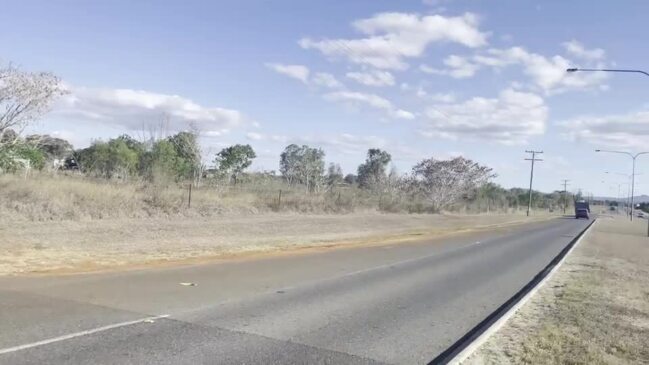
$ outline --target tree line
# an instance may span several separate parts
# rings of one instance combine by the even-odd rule
[[[239,185],[242,177],[255,174],[246,172],[256,157],[254,149],[248,144],[236,144],[220,150],[209,164],[203,163],[197,132],[183,131],[164,138],[136,139],[126,134],[105,141],[95,140],[89,147],[75,150],[67,140],[47,135],[22,135],[26,127],[45,113],[54,99],[66,93],[58,78],[50,73],[31,73],[21,71],[11,66],[0,67],[0,168],[0,172],[13,172],[23,169],[74,169],[94,178],[129,180],[137,179],[153,183],[207,179],[224,184]],[[331,162],[325,169],[325,152],[320,148],[305,145],[289,144],[279,155],[279,176],[289,187],[303,190],[307,195],[331,192],[342,187],[353,187],[377,196],[406,197],[413,200],[426,202],[433,211],[444,210],[461,201],[476,201],[481,198],[488,204],[514,206],[526,204],[527,196],[518,189],[504,189],[490,182],[495,176],[491,168],[462,157],[443,160],[432,158],[421,159],[407,174],[400,174],[393,168],[388,171],[392,158],[389,152],[376,148],[369,149],[364,162],[360,164],[355,172],[344,176],[340,165]],[[534,193],[538,205],[551,207],[556,205],[556,193],[550,194]]]

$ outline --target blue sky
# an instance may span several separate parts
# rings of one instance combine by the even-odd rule
[[[594,154],[594,148],[642,151],[649,136],[648,79],[640,75],[592,73],[564,74],[565,66],[594,67],[649,68],[644,42],[649,4],[643,1],[609,2],[577,1],[568,2],[451,0],[376,1],[241,1],[106,1],[15,1],[6,3],[0,16],[0,61],[13,63],[26,70],[50,71],[60,76],[71,92],[32,130],[65,137],[81,148],[97,138],[109,138],[124,133],[143,137],[164,123],[167,133],[187,128],[191,122],[201,133],[204,154],[210,159],[225,145],[249,142],[259,154],[253,169],[277,169],[278,154],[288,143],[303,143],[324,148],[328,162],[339,162],[345,172],[353,172],[371,146],[389,150],[399,171],[406,172],[421,158],[461,155],[491,166],[499,175],[496,181],[507,187],[527,185],[530,174],[525,149],[544,150],[544,161],[538,164],[534,186],[545,191],[558,190],[561,179],[571,179],[571,189],[580,188],[598,195],[617,195],[617,184],[626,180],[603,171],[630,173],[630,162],[625,156]],[[637,191],[649,194],[649,158],[637,160],[639,173]]]

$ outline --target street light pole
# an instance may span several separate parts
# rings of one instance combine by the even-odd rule
[[[649,77],[649,73],[641,70],[627,69],[601,69],[579,68],[569,68],[565,70],[570,73],[579,72],[610,72],[631,73],[638,73],[643,74]]]
[[[631,205],[630,212],[630,220],[633,221],[634,203],[634,195],[635,173],[635,164],[637,157],[644,154],[648,154],[649,151],[636,153],[635,155],[629,152],[624,151],[620,151],[604,150],[598,149],[594,152],[602,152],[622,154],[629,155],[632,159],[632,164],[631,187],[631,194],[630,201]],[[649,234],[649,227],[648,229],[648,236]]]

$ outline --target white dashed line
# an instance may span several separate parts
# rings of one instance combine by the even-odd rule
[[[0,355],[31,348],[67,340],[78,337],[88,335],[121,327],[142,323],[144,322],[151,323],[157,319],[167,318],[170,315],[163,315],[148,317],[136,320],[118,323],[92,329],[69,334],[44,340],[12,347],[0,349]]]

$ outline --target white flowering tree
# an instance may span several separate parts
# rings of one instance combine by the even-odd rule
[[[457,157],[449,160],[437,160],[433,158],[423,160],[413,167],[411,175],[409,178],[410,187],[423,196],[432,206],[434,211],[440,211],[447,208],[486,183],[496,175],[492,173],[492,169],[481,165],[471,160],[461,157]]]
[[[39,72],[35,73],[22,71],[8,64],[8,66],[0,67],[0,140],[6,141],[11,139],[2,137],[10,131],[20,133],[31,123],[39,118],[48,111],[54,99],[65,93],[59,78],[48,72]]]

